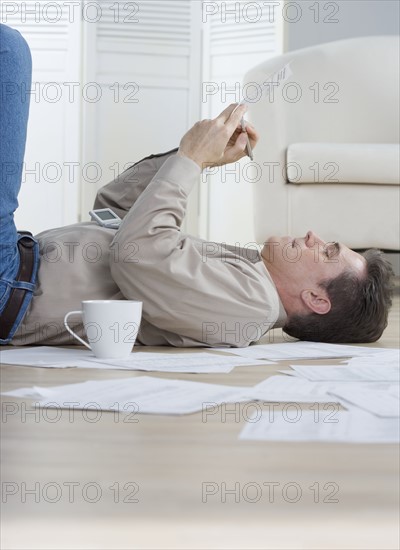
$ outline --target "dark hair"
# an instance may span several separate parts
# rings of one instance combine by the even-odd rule
[[[336,343],[350,343],[373,342],[379,339],[387,325],[388,312],[392,302],[391,298],[393,290],[392,278],[394,274],[390,263],[380,250],[370,249],[362,254],[366,260],[367,266],[367,275],[360,279],[358,275],[350,270],[346,270],[340,275],[334,279],[322,281],[319,285],[326,290],[331,302],[331,310],[326,314],[313,313],[305,315],[294,315],[289,318],[283,329],[287,334],[301,340]]]

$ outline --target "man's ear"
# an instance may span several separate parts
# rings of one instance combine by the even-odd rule
[[[301,298],[304,304],[307,308],[315,313],[323,315],[328,313],[331,309],[331,303],[329,298],[326,292],[321,289],[316,290],[303,290],[301,293]]]

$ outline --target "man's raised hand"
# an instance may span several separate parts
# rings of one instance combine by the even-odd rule
[[[187,157],[194,161],[203,169],[212,166],[220,166],[238,161],[246,155],[247,135],[248,135],[252,148],[257,144],[259,137],[253,126],[247,124],[247,133],[242,131],[241,120],[247,110],[247,105],[232,104],[221,113],[217,118],[210,120],[204,120],[197,123],[185,134],[181,141],[178,153],[178,155]]]

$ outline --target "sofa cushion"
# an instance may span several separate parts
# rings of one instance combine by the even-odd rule
[[[361,143],[296,143],[289,146],[287,152],[287,180],[291,183],[299,184],[308,183],[353,183],[370,184],[399,185],[399,144],[391,144],[381,143],[377,144]]]

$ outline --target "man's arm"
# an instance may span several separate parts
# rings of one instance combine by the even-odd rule
[[[122,220],[127,213],[164,163],[169,157],[178,154],[187,157],[198,163],[202,170],[207,166],[216,166],[233,162],[244,156],[243,149],[243,144],[247,144],[247,138],[239,124],[235,129],[231,122],[227,131],[233,130],[232,135],[227,138],[221,150],[221,142],[226,138],[221,131],[221,127],[226,125],[232,114],[234,106],[230,105],[215,121],[207,120],[197,123],[182,139],[180,147],[159,155],[152,155],[136,163],[98,191],[94,204],[94,209],[111,208]],[[253,148],[259,139],[253,126],[247,123],[247,131]],[[233,124],[244,114],[246,106],[239,106]],[[218,138],[220,143],[215,142]]]
[[[143,262],[159,261],[173,253],[181,239],[180,230],[186,211],[187,199],[203,168],[213,165],[220,165],[236,161],[245,156],[244,150],[247,144],[247,137],[242,130],[240,121],[247,107],[243,105],[231,105],[215,119],[201,121],[188,131],[182,139],[177,154],[167,160],[141,192],[130,209],[126,222],[122,224],[117,236],[119,240],[134,242],[139,249],[139,255]],[[252,145],[254,147],[257,141],[257,136],[254,132]],[[132,196],[131,190],[128,195]]]
[[[226,122],[221,125],[221,120],[205,121],[194,127],[182,140],[179,154],[167,160],[137,200],[125,218],[112,243],[111,271],[113,278],[127,299],[144,301],[144,319],[159,328],[208,345],[246,345],[260,336],[256,326],[265,326],[264,331],[268,328],[268,321],[275,322],[278,314],[278,298],[270,300],[270,281],[265,271],[256,269],[252,262],[244,260],[238,263],[235,257],[226,259],[205,257],[190,236],[181,233],[180,228],[185,215],[188,196],[193,187],[199,179],[202,163],[223,161],[224,156],[236,160],[244,156],[247,139],[236,140],[236,147],[228,144],[237,127],[238,120],[232,118],[225,129]],[[201,154],[199,144],[208,142],[201,136],[210,132],[214,134],[214,146],[207,146]],[[224,326],[235,328],[235,337],[230,341],[221,336]],[[193,147],[184,139],[189,135]]]
[[[179,148],[176,148],[165,153],[149,156],[134,164],[112,181],[104,186],[98,192],[94,204],[93,209],[111,208],[122,220],[133,205],[152,180],[158,171],[168,158],[176,154]]]

